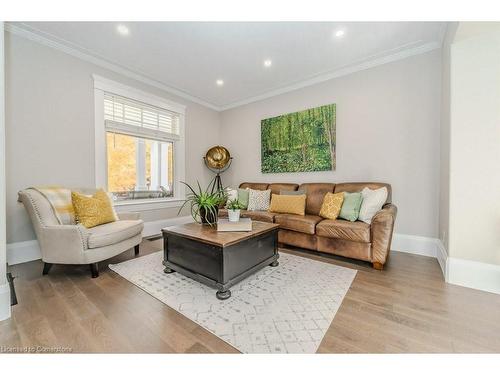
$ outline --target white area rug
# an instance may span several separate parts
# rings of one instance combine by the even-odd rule
[[[114,271],[169,306],[195,322],[244,353],[315,353],[319,346],[356,274],[355,270],[284,253],[280,253],[279,266],[265,268],[231,288],[232,296],[228,300],[220,301],[215,296],[216,290],[177,273],[164,274],[162,262],[163,251],[152,254],[118,264],[108,266]]]

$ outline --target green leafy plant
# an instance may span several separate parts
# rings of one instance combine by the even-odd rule
[[[217,221],[219,206],[225,202],[227,198],[227,194],[224,190],[210,191],[211,183],[204,191],[201,187],[199,182],[197,180],[197,190],[185,182],[181,182],[190,190],[186,195],[185,201],[178,211],[178,215],[186,205],[189,204],[192,217],[196,222],[205,224],[214,225]]]
[[[228,202],[226,207],[230,210],[238,210],[243,208],[243,205],[237,200],[239,199],[233,199]]]

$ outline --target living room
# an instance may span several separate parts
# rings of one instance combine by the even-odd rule
[[[33,19],[16,16],[1,23],[2,117],[2,234],[0,244],[0,345],[2,353],[301,353],[499,353],[500,265],[498,218],[499,164],[500,22],[427,20],[394,21],[304,20],[273,18],[274,22],[255,21],[217,22],[218,18],[186,22],[108,19],[76,21],[69,17]]]

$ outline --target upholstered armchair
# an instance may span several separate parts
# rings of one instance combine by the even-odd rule
[[[93,278],[98,277],[98,262],[108,259],[134,247],[136,256],[139,252],[139,245],[142,240],[143,221],[139,217],[139,213],[120,213],[117,221],[101,225],[88,229],[81,225],[61,225],[58,220],[49,201],[41,193],[34,189],[26,189],[19,192],[19,201],[23,203],[32,221],[40,247],[44,264],[43,275],[47,274],[53,264],[88,264]]]

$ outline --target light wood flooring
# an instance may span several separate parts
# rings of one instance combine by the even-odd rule
[[[19,303],[13,307],[11,319],[0,322],[0,346],[9,347],[39,346],[43,347],[70,348],[73,352],[208,353],[237,353],[235,349],[201,327],[138,288],[107,268],[107,263],[100,263],[100,277],[92,280],[87,266],[54,266],[48,276],[41,276],[42,264],[40,260],[11,267]],[[318,353],[487,352],[500,352],[500,295],[493,294],[447,284],[443,281],[442,274],[436,259],[393,251],[384,272],[373,270],[369,264],[311,252],[287,249],[282,251],[356,269],[358,273],[319,348]],[[162,241],[145,241],[141,245],[141,255],[161,250]],[[133,249],[109,261],[115,263],[133,258]]]

